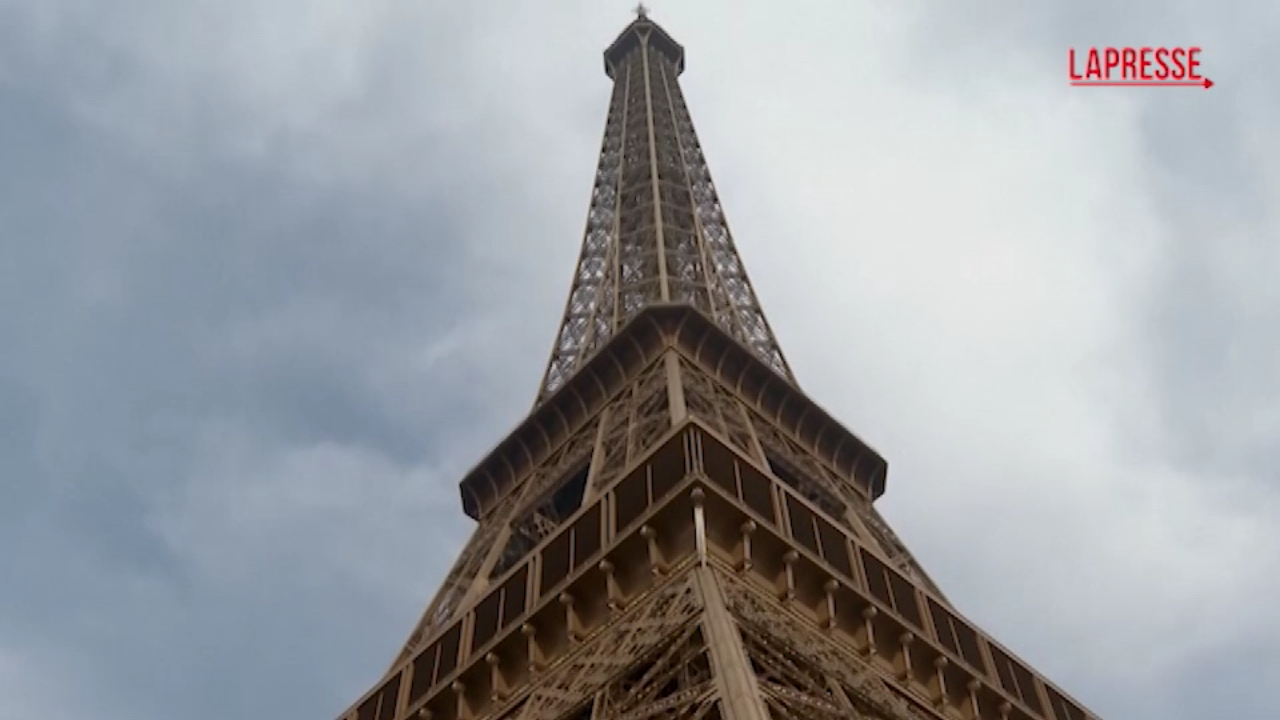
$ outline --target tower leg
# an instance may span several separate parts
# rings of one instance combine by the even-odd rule
[[[703,628],[727,720],[770,720],[770,716],[763,704],[757,683],[737,627],[728,610],[718,582],[710,567],[700,566],[693,569],[693,581],[704,607]]]

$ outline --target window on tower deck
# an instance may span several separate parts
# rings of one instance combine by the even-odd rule
[[[840,522],[844,522],[845,506],[838,498],[817,483],[807,478],[803,474],[796,471],[790,463],[780,459],[772,453],[766,451],[766,458],[773,474],[803,497],[816,505],[824,512],[832,518]]]
[[[516,565],[534,548],[580,508],[584,497],[590,466],[588,461],[575,471],[566,475],[552,491],[538,499],[520,516],[513,522],[511,534],[491,574],[492,579],[499,577]]]

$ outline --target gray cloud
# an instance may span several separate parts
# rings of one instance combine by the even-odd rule
[[[7,715],[119,717],[334,716],[384,668],[466,535],[453,483],[531,403],[577,251],[608,90],[597,55],[625,20],[625,6],[472,3],[227,2],[205,8],[138,1],[0,3],[0,479],[0,584],[22,590],[0,594],[0,692]],[[891,459],[887,512],[960,608],[1107,717],[1262,716],[1263,690],[1280,670],[1262,651],[1280,637],[1268,600],[1276,590],[1276,308],[1276,95],[1259,70],[1278,20],[1262,3],[1184,4],[1177,12],[988,2],[957,11],[811,2],[780,24],[778,7],[737,3],[656,8],[655,15],[690,51],[685,89],[756,288],[805,388]],[[1062,87],[1066,45],[1199,42],[1212,91],[1077,92]]]

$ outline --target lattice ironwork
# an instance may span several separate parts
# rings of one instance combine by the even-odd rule
[[[573,469],[589,457],[596,439],[599,420],[595,417],[578,432],[569,436],[561,446],[534,469],[518,490],[510,493],[481,520],[397,658],[397,663],[420,649],[432,633],[451,622],[479,583],[510,568],[550,530],[544,526],[564,519],[556,515],[538,514],[539,503],[545,503],[544,496],[559,483],[570,480]],[[537,528],[535,537],[528,537],[532,528]]]
[[[603,414],[603,422],[593,483],[597,488],[604,487],[620,476],[627,466],[646,451],[670,426],[668,383],[663,359],[659,358],[625,389]]]
[[[700,607],[688,575],[670,581],[596,634],[539,678],[514,720],[558,720],[584,703],[593,701],[597,693],[608,690],[611,683],[665,647],[680,650],[691,635],[687,631],[697,623]],[[606,693],[618,703],[631,707],[623,691]],[[641,691],[649,685],[639,684]]]
[[[482,574],[486,559],[495,545],[506,542],[507,523],[497,518],[509,518],[519,499],[513,495],[504,500],[491,514],[489,518],[481,521],[460,554],[397,657],[397,663],[409,657],[424,644],[433,632],[446,624],[452,619],[477,579]]]
[[[707,422],[710,427],[717,430],[732,444],[749,456],[763,461],[754,441],[748,419],[749,415],[745,405],[738,396],[685,358],[681,357],[679,365],[684,397],[688,412]]]
[[[737,252],[678,81],[683,62],[682,51],[644,15],[631,24],[615,44],[609,62],[614,83],[581,252],[563,317],[537,400],[538,404],[556,390],[629,320],[647,306],[662,303],[685,303],[702,311],[789,381],[795,381],[762,311]]]
[[[606,485],[618,476],[632,460],[642,455],[670,426],[669,400],[663,361],[659,359],[644,370],[613,399],[588,426],[568,440],[561,449],[539,467],[528,480],[510,522],[511,530],[502,553],[492,572],[495,577],[518,563],[532,548],[551,534],[580,506],[592,477],[597,488]]]
[[[773,704],[787,707],[787,714],[801,713],[801,718],[819,708],[825,708],[830,717],[855,718],[867,716],[884,720],[927,720],[924,716],[895,694],[860,658],[840,647],[829,638],[795,618],[745,582],[726,573],[717,573],[727,605],[737,620],[754,667],[764,684],[773,694]]]
[[[785,475],[784,479],[795,487],[801,495],[812,501],[834,518],[843,522],[846,510],[862,500],[861,496],[848,481],[832,470],[773,423],[753,412],[750,416],[752,425],[773,469]]]
[[[723,540],[699,509],[689,512],[699,559],[658,563],[664,539],[686,540],[674,503],[655,510],[655,523],[637,539],[622,520],[623,492],[604,496],[623,473],[643,459],[683,412],[704,422],[736,449],[768,466],[778,478],[869,545],[877,544],[896,568],[933,593],[927,608],[958,633],[958,620],[933,602],[943,597],[863,492],[837,468],[854,473],[866,447],[825,419],[813,430],[812,404],[800,394],[739,259],[678,82],[684,50],[642,13],[606,52],[606,68],[614,84],[581,252],[563,317],[532,415],[462,486],[478,526],[385,678],[342,718],[364,720],[446,709],[451,720],[927,720],[915,693],[885,682],[864,658],[742,577],[721,571],[705,543]],[[790,387],[753,362],[729,385],[721,377],[748,356],[686,307],[693,308],[747,349]],[[967,636],[954,635],[948,648],[974,667],[984,662],[976,632],[966,624]],[[628,333],[595,364],[552,403],[542,405],[618,333]],[[1055,689],[1044,687],[1059,716],[1088,717]],[[989,717],[989,703],[973,693],[967,717]],[[673,304],[685,307],[653,310],[629,331],[623,326],[648,308]],[[650,464],[647,473],[677,473],[678,462]],[[793,526],[802,526],[791,491],[785,494]],[[761,388],[750,400],[733,386]],[[795,533],[769,542],[807,542]],[[880,567],[864,552],[861,567]],[[518,567],[541,544],[537,559]],[[468,494],[472,480],[486,492]],[[573,607],[588,608],[586,623]],[[740,550],[747,559],[747,529]]]
[[[945,596],[919,564],[903,542],[899,538],[871,502],[861,501],[854,506],[854,510],[867,529],[871,533],[886,555],[892,565],[920,584],[932,591],[938,598],[947,603]]]
[[[692,623],[666,641],[653,655],[612,682],[597,695],[594,717],[616,720],[647,720],[651,718],[681,718],[696,713],[699,708],[714,700],[715,686],[704,640],[698,623]]]
[[[859,530],[850,519],[849,513],[853,514],[886,555],[892,565],[928,589],[945,602],[945,596],[919,564],[904,544],[884,520],[871,502],[857,491],[842,477],[774,424],[756,413],[749,412],[752,425],[775,471],[787,474],[785,480],[794,486],[801,495],[812,501],[832,517],[855,530]]]
[[[599,426],[598,417],[562,445],[560,449],[544,462],[530,475],[508,522],[510,527],[503,550],[491,572],[491,577],[497,577],[521,561],[538,543],[551,534],[580,507],[585,491],[591,456],[595,444]]]
[[[660,357],[626,386],[591,420],[534,469],[517,490],[509,493],[500,504],[483,518],[398,658],[408,657],[436,630],[449,623],[477,585],[510,569],[569,517],[581,504],[589,473],[601,487],[616,479],[631,461],[643,455],[670,426],[669,398],[664,362]]]

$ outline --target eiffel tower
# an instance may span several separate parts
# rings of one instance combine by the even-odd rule
[[[460,481],[462,507],[479,525],[384,678],[341,716],[341,720],[891,720],[1084,720],[1097,717],[963,617],[938,589],[873,506],[886,487],[886,460],[802,393],[766,321],[734,244],[678,82],[684,67],[684,49],[641,8],[603,55],[613,88],[581,252],[559,331],[534,406],[527,418]]]

